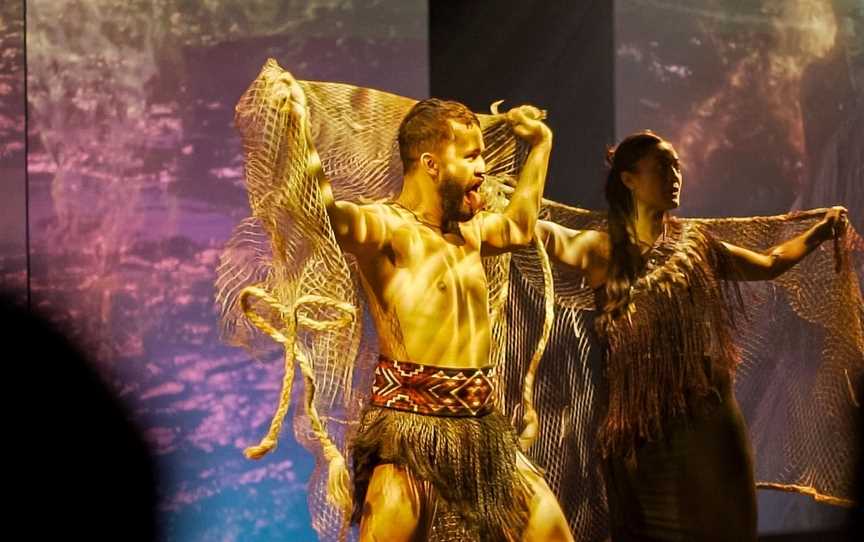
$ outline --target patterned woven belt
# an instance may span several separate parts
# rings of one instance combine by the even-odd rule
[[[494,367],[472,368],[446,368],[392,360],[381,356],[375,370],[375,379],[372,390],[371,405],[421,414],[458,417],[481,416],[489,413],[494,407],[495,374]]]

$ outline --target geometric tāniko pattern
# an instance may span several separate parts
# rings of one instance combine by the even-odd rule
[[[421,414],[454,417],[469,417],[487,415],[494,406],[494,384],[495,378],[494,367],[474,368],[444,368],[392,360],[381,356],[376,367],[371,400],[372,405]]]

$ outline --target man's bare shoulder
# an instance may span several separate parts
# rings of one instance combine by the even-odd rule
[[[391,205],[382,202],[338,200],[328,213],[337,241],[343,250],[352,253],[356,256],[371,254],[386,248],[392,241],[393,232],[400,227],[403,221],[399,213],[394,210]]]
[[[392,202],[385,200],[374,200],[366,198],[362,198],[354,202],[356,206],[366,212],[371,212],[384,215],[399,215],[393,208]]]
[[[399,223],[404,222],[404,217],[395,207],[392,202],[385,200],[371,200],[365,199],[348,203],[355,208],[357,214],[367,217],[371,217],[379,220],[391,227]]]

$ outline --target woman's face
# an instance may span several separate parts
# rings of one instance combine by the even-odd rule
[[[678,156],[671,144],[665,141],[658,144],[647,154],[637,162],[634,171],[622,173],[622,179],[633,195],[635,199],[655,211],[667,211],[679,207],[682,184],[682,175]]]

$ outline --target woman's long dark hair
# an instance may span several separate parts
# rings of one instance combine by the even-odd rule
[[[647,155],[664,140],[652,132],[646,131],[633,134],[625,138],[613,149],[608,149],[606,158],[609,169],[605,187],[605,194],[608,205],[608,230],[611,248],[609,268],[605,289],[605,303],[602,308],[605,318],[601,318],[601,325],[610,318],[617,317],[622,308],[629,302],[630,287],[642,264],[640,252],[632,237],[634,225],[635,203],[630,190],[622,181],[622,172],[635,172],[637,162]]]

